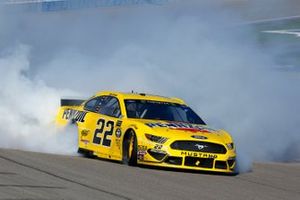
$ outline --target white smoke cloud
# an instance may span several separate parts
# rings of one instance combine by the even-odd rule
[[[0,107],[0,134],[1,138],[0,143],[0,147],[22,149],[46,152],[67,154],[76,152],[76,132],[70,135],[69,130],[56,128],[53,123],[55,119],[56,113],[59,107],[60,91],[47,87],[43,81],[35,80],[31,80],[25,75],[29,70],[30,63],[28,59],[29,52],[29,48],[25,46],[19,46],[0,57],[0,96],[1,100]],[[63,92],[70,93],[68,91]]]
[[[1,138],[6,138],[0,142],[1,147],[16,147],[37,150],[51,151],[61,145],[45,146],[39,133],[48,129],[49,123],[54,116],[59,99],[65,89],[74,91],[87,97],[99,90],[139,91],[183,98],[211,125],[231,132],[237,144],[242,170],[250,169],[251,160],[270,161],[285,161],[299,158],[300,152],[299,145],[300,139],[298,135],[300,90],[299,75],[295,72],[286,72],[278,71],[273,57],[264,50],[258,42],[255,30],[250,26],[232,26],[232,22],[243,21],[234,12],[225,10],[217,4],[206,3],[205,5],[194,1],[191,7],[188,3],[177,5],[158,7],[138,7],[101,9],[71,12],[26,14],[18,15],[5,14],[0,19],[0,27],[1,69],[0,104],[1,115],[0,130]],[[30,51],[23,47],[12,50],[16,44],[30,46]],[[22,145],[17,138],[22,138]],[[45,133],[49,138],[53,135]],[[31,141],[32,136],[37,139]],[[52,140],[52,145],[57,140]],[[13,53],[7,53],[10,49]]]

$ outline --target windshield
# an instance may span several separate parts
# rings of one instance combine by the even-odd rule
[[[190,108],[187,106],[173,103],[156,101],[142,100],[125,100],[125,103],[127,115],[128,118],[145,119],[165,120],[168,121],[184,122],[188,123],[199,124],[205,125],[204,121]]]

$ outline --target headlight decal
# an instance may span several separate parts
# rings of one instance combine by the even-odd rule
[[[234,143],[230,143],[226,144],[226,145],[229,150],[233,150],[234,148]]]
[[[169,139],[164,137],[158,136],[157,136],[150,134],[145,134],[146,138],[151,141],[154,142],[158,143],[163,144]]]

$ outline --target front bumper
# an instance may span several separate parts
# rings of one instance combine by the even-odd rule
[[[228,173],[235,173],[236,163],[236,155],[235,150],[227,150],[226,154],[221,154],[206,152],[200,152],[180,150],[175,150],[170,148],[169,145],[155,145],[151,148],[147,148],[144,146],[138,150],[138,164],[148,165],[153,166],[173,168],[182,169],[195,170],[208,171]]]

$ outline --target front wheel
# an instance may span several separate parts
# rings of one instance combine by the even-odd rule
[[[136,166],[137,164],[137,141],[136,134],[131,130],[124,136],[123,143],[123,163],[132,166]]]

